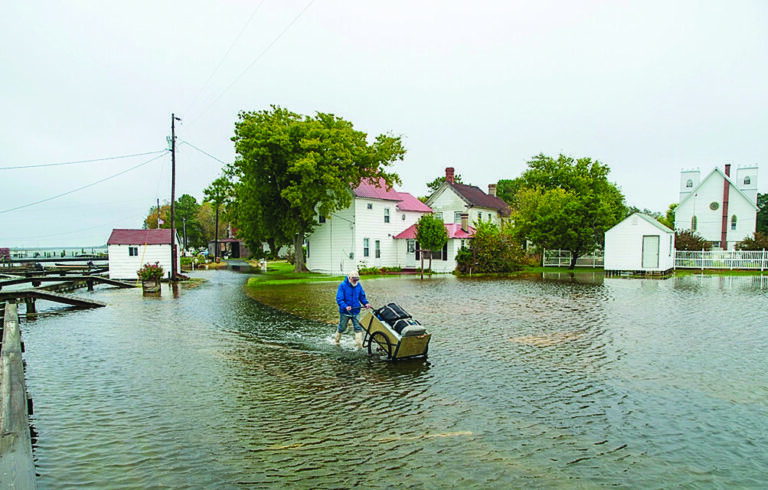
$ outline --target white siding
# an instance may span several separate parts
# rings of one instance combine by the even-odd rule
[[[343,274],[355,266],[354,247],[354,239],[355,215],[352,207],[336,212],[326,218],[326,222],[317,226],[313,233],[306,238],[308,245],[307,267],[310,271],[335,274]]]
[[[605,233],[604,270],[609,271],[639,271],[658,272],[673,269],[674,265],[674,233],[659,224],[658,226],[648,221],[654,219],[650,217],[644,217],[636,213],[615,226]],[[643,236],[659,236],[659,262],[658,267],[643,267]]]
[[[405,248],[401,255],[398,251],[398,245],[393,237],[417,222],[422,213],[398,210],[396,201],[362,198],[354,198],[350,208],[338,211],[315,229],[307,238],[309,245],[309,255],[307,259],[307,266],[311,271],[336,274],[346,274],[351,268],[370,267],[404,267]],[[369,238],[369,256],[364,256],[364,238]],[[380,257],[376,257],[376,240],[380,241]],[[389,209],[389,223],[385,222],[385,209]]]
[[[468,207],[467,203],[450,187],[446,186],[439,191],[428,201],[430,206],[435,213],[442,213],[443,222],[447,224],[452,223],[460,224],[462,222],[456,216],[456,212],[467,213],[469,218],[469,224],[472,225],[479,220],[486,221],[490,220],[499,227],[501,223],[498,210],[490,208],[476,207]]]
[[[170,245],[166,244],[162,245],[108,245],[109,269],[109,279],[138,280],[137,271],[145,264],[159,262],[163,268],[166,278],[171,270],[171,250]],[[138,247],[138,256],[129,256],[129,247]],[[177,269],[179,266],[179,260],[177,256]]]
[[[696,215],[697,221],[696,232],[706,240],[712,242],[720,242],[722,237],[723,195],[723,188],[724,176],[716,170],[707,176],[693,194],[688,194],[676,209],[675,216],[675,229],[679,231],[692,229],[692,217]],[[736,243],[753,234],[756,228],[756,207],[746,197],[732,185],[729,190],[729,200],[727,218],[727,232],[726,236],[727,244],[720,244],[721,249],[733,249]],[[734,215],[738,216],[736,230],[731,230],[731,220]],[[711,203],[716,203],[717,209],[712,209]]]

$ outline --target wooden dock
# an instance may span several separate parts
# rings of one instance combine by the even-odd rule
[[[24,289],[12,291],[0,292],[0,302],[9,301],[25,301],[27,308],[27,314],[36,313],[35,300],[47,300],[81,308],[93,308],[106,306],[106,303],[79,296],[50,291],[41,289]]]
[[[6,303],[3,321],[2,345],[0,352],[0,488],[36,489],[36,478],[31,439],[29,416],[32,406],[27,396],[22,355],[23,351],[16,304]]]
[[[43,282],[53,282],[57,283],[74,282],[82,282],[86,284],[91,291],[95,283],[106,284],[122,288],[132,288],[136,287],[136,283],[116,280],[102,276],[94,275],[29,275],[31,276],[20,277],[9,279],[0,280],[0,290],[7,286],[30,283],[35,287],[39,286]]]

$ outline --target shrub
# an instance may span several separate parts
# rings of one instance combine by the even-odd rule
[[[768,249],[768,237],[765,233],[759,232],[755,232],[753,237],[745,237],[744,240],[736,244],[735,248],[738,250],[761,250]]]
[[[678,250],[692,251],[711,250],[711,244],[702,237],[702,236],[695,232],[690,230],[684,230],[682,231],[677,231],[675,235],[675,249]]]
[[[483,222],[476,223],[477,229],[468,249],[464,248],[458,251],[456,258],[457,264],[457,271],[461,273],[501,273],[521,270],[524,259],[524,252],[520,244],[515,241],[508,229],[499,230],[494,224]]]

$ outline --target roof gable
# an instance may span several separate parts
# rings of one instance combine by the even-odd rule
[[[171,229],[113,229],[108,241],[106,245],[170,245],[171,233]]]
[[[723,179],[729,181],[731,192],[735,191],[739,195],[756,210],[760,210],[757,206],[734,182],[730,177],[726,176],[724,172],[719,168],[716,167],[703,179],[699,183],[696,187],[692,189],[688,196],[687,196],[677,205],[680,206],[692,199],[703,186],[717,174]]]
[[[620,226],[626,222],[634,217],[637,217],[641,219],[665,233],[674,234],[674,231],[660,223],[654,218],[645,214],[641,213],[634,213],[623,220],[605,232],[607,233]]]
[[[428,205],[434,202],[438,196],[447,191],[452,191],[471,207],[479,207],[491,209],[495,209],[504,216],[510,215],[511,211],[508,205],[505,201],[498,197],[489,195],[476,186],[457,183],[451,183],[446,181],[431,195],[427,201]]]

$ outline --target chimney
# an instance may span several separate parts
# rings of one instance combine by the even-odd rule
[[[453,184],[454,182],[454,168],[452,167],[447,167],[445,170],[446,176],[445,174],[446,182]]]
[[[729,164],[725,164],[725,175],[729,177],[730,177],[730,169],[731,165]]]
[[[467,213],[461,213],[461,227],[462,231],[467,232],[469,231],[469,226],[468,222],[469,218],[469,214]]]
[[[489,184],[488,187],[488,194],[491,196],[496,197],[496,194],[497,184]]]

